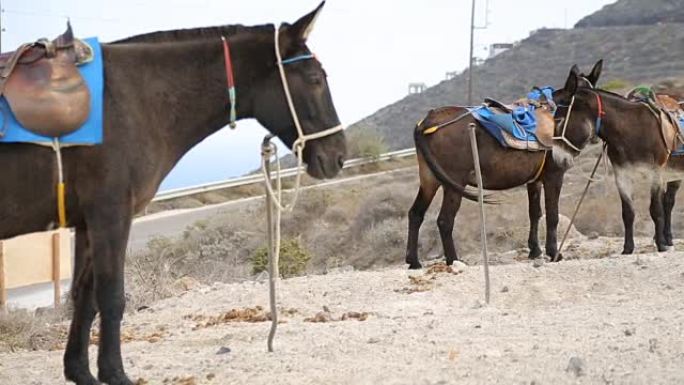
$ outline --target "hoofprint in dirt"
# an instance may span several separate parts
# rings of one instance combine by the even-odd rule
[[[266,353],[267,317],[257,306],[267,307],[266,282],[248,282],[200,287],[127,317],[123,331],[130,341],[123,346],[129,372],[146,384],[479,384],[683,384],[684,376],[684,253],[675,252],[566,261],[534,267],[530,262],[492,266],[493,293],[491,306],[483,306],[483,274],[481,265],[452,270],[441,268],[411,272],[398,268],[367,272],[344,272],[287,279],[280,282],[279,303],[283,309],[274,354]],[[60,350],[0,354],[0,384],[62,384]]]

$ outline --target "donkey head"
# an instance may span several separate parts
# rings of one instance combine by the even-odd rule
[[[327,178],[334,177],[342,167],[346,156],[346,142],[342,130],[319,138],[302,141],[302,135],[307,137],[341,125],[333,104],[324,69],[321,64],[313,55],[307,46],[307,39],[324,4],[324,1],[313,11],[299,19],[293,24],[283,24],[278,31],[278,42],[282,66],[287,85],[283,81],[277,60],[274,55],[269,74],[258,79],[254,85],[253,101],[254,117],[287,145],[296,152],[301,150],[303,144],[303,159],[307,166],[307,173],[316,178]],[[291,97],[293,112],[286,96],[288,86]],[[301,132],[296,126],[295,119],[300,121]]]
[[[582,87],[582,84],[598,80],[600,72],[600,61],[590,76],[580,75],[576,64],[572,67],[563,88],[554,92],[553,97],[557,106],[556,115],[556,124],[554,142],[552,154],[555,162],[562,167],[567,168],[572,166],[574,159],[586,146],[592,140],[598,136],[596,126],[601,121],[597,119],[600,113],[597,103],[597,96],[590,88]]]

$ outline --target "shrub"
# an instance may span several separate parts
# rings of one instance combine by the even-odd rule
[[[279,270],[281,277],[289,277],[301,275],[306,271],[307,264],[311,258],[310,254],[305,250],[301,243],[300,239],[296,238],[282,240],[280,247]],[[256,250],[252,258],[252,270],[253,274],[258,274],[268,269],[268,246],[262,246]]]
[[[604,83],[601,87],[601,88],[609,91],[615,91],[613,92],[626,90],[630,85],[625,81],[620,79],[614,79]]]
[[[361,157],[369,157],[376,158],[388,151],[388,147],[385,143],[383,138],[378,132],[361,129],[357,129],[349,134],[347,140],[347,145],[350,157],[354,158]]]

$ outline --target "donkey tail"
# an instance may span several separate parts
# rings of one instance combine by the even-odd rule
[[[425,160],[429,168],[435,176],[438,181],[444,185],[456,191],[465,198],[471,201],[478,202],[479,200],[477,195],[467,191],[465,187],[454,181],[438,163],[437,160],[431,152],[428,146],[426,138],[426,133],[423,132],[421,122],[416,127],[414,131],[414,143],[415,141],[417,151],[419,151]],[[485,198],[484,203],[491,203],[493,202]]]

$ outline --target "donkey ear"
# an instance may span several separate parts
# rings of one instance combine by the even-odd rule
[[[579,68],[577,64],[575,64],[571,67],[570,72],[571,76],[573,74],[578,75],[580,72]]]
[[[573,94],[576,92],[578,84],[578,69],[577,65],[574,65],[571,69],[563,89],[568,93]]]
[[[325,5],[325,1],[322,1],[313,11],[302,17],[293,24],[288,30],[290,36],[296,40],[303,42],[307,40],[324,5]]]
[[[602,71],[603,61],[603,59],[599,59],[595,64],[591,72],[587,77],[587,79],[591,82],[593,86],[596,86],[599,78]]]

